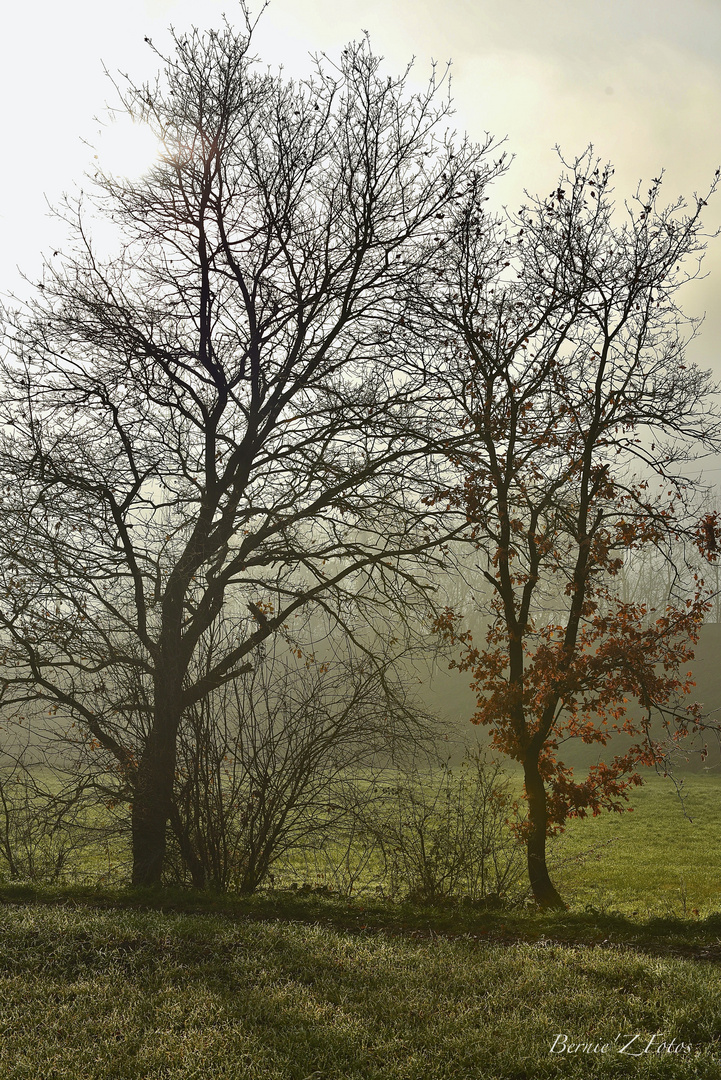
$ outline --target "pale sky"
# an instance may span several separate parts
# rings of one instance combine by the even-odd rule
[[[271,67],[281,63],[294,76],[307,71],[310,51],[337,55],[344,43],[368,30],[374,50],[387,58],[389,70],[398,71],[414,56],[419,83],[427,76],[432,58],[442,64],[451,58],[457,127],[480,139],[486,131],[507,139],[506,149],[516,156],[509,175],[497,189],[497,202],[516,206],[523,188],[547,194],[557,176],[556,142],[570,158],[592,142],[600,156],[615,163],[617,196],[631,196],[640,180],[645,182],[666,168],[666,198],[705,190],[721,160],[721,0],[394,0],[273,0],[260,22],[254,51]],[[3,103],[4,162],[0,174],[0,291],[19,290],[18,264],[32,277],[38,273],[41,252],[56,246],[58,235],[47,216],[46,198],[52,202],[82,180],[93,154],[81,139],[95,139],[99,125],[93,121],[115,94],[102,69],[127,71],[137,79],[153,74],[158,64],[143,40],[148,35],[162,49],[169,22],[179,29],[217,25],[224,10],[231,22],[239,22],[239,9],[232,0],[127,0],[121,5],[89,0],[27,0],[0,15],[0,99]],[[690,288],[685,307],[694,314],[707,313],[706,326],[692,358],[721,374],[721,236],[710,248],[707,280]],[[711,228],[721,225],[721,192],[707,219]]]

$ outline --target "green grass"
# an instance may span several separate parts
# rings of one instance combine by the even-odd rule
[[[690,775],[685,777],[682,785],[683,803],[679,800],[674,783],[653,774],[632,796],[632,813],[605,814],[572,822],[557,847],[556,858],[562,860],[553,876],[564,898],[577,908],[590,907],[646,916],[669,914],[691,917],[696,912],[702,916],[721,907],[721,780],[716,776]],[[572,857],[582,852],[592,852],[588,857],[575,862]]]
[[[426,906],[387,901],[375,895],[346,898],[303,889],[267,891],[248,898],[186,891],[0,884],[0,1077],[4,1080],[401,1080],[604,1080],[614,1078],[718,1080],[721,1069],[721,781],[704,776],[687,778],[686,819],[670,785],[655,777],[634,795],[635,812],[573,822],[557,849],[555,877],[570,904],[566,912],[540,913],[526,907],[502,909],[461,902]],[[656,1035],[656,1041],[691,1047],[677,1054],[641,1052]],[[572,1053],[550,1053],[556,1035],[587,1047]],[[637,1035],[626,1054],[619,1048]]]
[[[721,1069],[721,983],[715,963],[635,952],[615,944],[597,947],[509,940],[490,944],[473,935],[361,932],[316,923],[253,920],[230,915],[28,904],[0,909],[0,1075],[6,1080],[117,1080],[226,1077],[271,1080],[364,1078],[382,1080],[569,1078],[640,1077],[717,1078]],[[640,1037],[633,1046],[641,1047],[656,1033],[692,1048],[680,1054],[619,1054],[617,1036]],[[576,1042],[610,1044],[610,1052],[555,1055],[549,1049],[559,1033]]]
[[[569,822],[564,834],[550,845],[551,874],[565,900],[573,910],[612,911],[649,918],[655,916],[703,917],[721,907],[721,775],[687,775],[683,781],[683,805],[672,781],[649,773],[642,788],[632,789],[632,813],[607,814]],[[81,845],[68,862],[63,876],[66,884],[90,883],[117,884],[127,879],[129,868],[127,843],[118,836],[93,842],[91,834],[86,847]],[[324,884],[332,889],[347,888],[352,879],[350,873],[332,868],[334,854],[340,860],[344,846],[325,842],[321,850],[287,858],[283,866],[274,868],[276,886]],[[388,888],[379,854],[370,856],[362,844],[351,855],[352,868],[363,867],[353,885],[353,891],[365,896]],[[38,862],[54,860],[42,847],[49,841],[45,833],[39,838]],[[512,785],[521,791],[521,775],[512,773]],[[0,885],[3,880],[3,861],[0,854]],[[62,843],[62,836],[53,836],[52,844]],[[521,857],[521,885],[525,881]]]

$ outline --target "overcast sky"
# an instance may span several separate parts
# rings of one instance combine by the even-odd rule
[[[452,62],[457,127],[480,139],[485,131],[504,138],[516,161],[496,197],[515,205],[523,188],[547,194],[558,172],[554,144],[572,157],[592,142],[600,156],[615,163],[617,195],[626,196],[665,167],[667,199],[706,189],[721,158],[721,0],[415,0],[273,0],[258,26],[255,52],[272,66],[281,63],[294,75],[307,70],[310,51],[338,52],[344,43],[368,30],[375,51],[385,56],[390,69],[399,70],[414,55],[419,82],[428,74],[431,60]],[[230,0],[129,0],[112,5],[93,0],[27,0],[0,15],[0,83],[3,108],[3,166],[0,172],[0,290],[17,289],[17,265],[32,276],[38,272],[40,252],[56,243],[45,205],[80,181],[93,156],[81,139],[94,139],[99,126],[92,120],[114,96],[103,69],[127,71],[138,79],[153,73],[157,65],[144,37],[163,47],[169,22],[177,28],[217,25],[224,10],[231,22],[239,22],[239,8]],[[721,376],[721,310],[721,237],[711,247],[707,265],[709,278],[689,291],[685,307],[694,314],[708,313],[705,330],[692,355]],[[721,192],[707,219],[711,228],[721,224]]]

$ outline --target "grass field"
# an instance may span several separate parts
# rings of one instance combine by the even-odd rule
[[[671,914],[690,917],[695,913],[704,915],[721,908],[721,778],[707,775],[686,775],[681,788],[683,799],[679,799],[675,785],[669,780],[653,775],[632,796],[633,812],[606,814],[571,822],[557,849],[558,866],[553,875],[563,896],[575,908],[588,906],[644,916]],[[572,856],[589,851],[587,857],[575,862]]]
[[[686,819],[671,786],[655,778],[635,795],[635,813],[575,822],[558,847],[555,876],[570,904],[567,912],[542,914],[526,908],[496,909],[461,903],[430,907],[366,897],[349,899],[292,891],[271,891],[246,899],[190,892],[0,885],[0,1077],[4,1080],[351,1080],[562,1080],[601,1080],[622,1077],[717,1080],[721,1074],[721,781],[704,776],[687,778]]]
[[[607,943],[596,946],[496,937],[490,942],[469,931],[462,934],[349,930],[316,921],[252,920],[235,916],[24,904],[6,906],[0,913],[0,1075],[8,1080],[207,1078],[429,1080],[437,1078],[595,1078],[624,1076],[716,1079],[721,1069],[721,986],[717,964],[707,959],[688,959]],[[698,938],[712,939],[721,927],[697,926]],[[585,1051],[551,1051],[555,1045],[587,1044]]]

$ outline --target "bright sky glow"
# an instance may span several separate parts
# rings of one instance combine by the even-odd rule
[[[555,143],[571,158],[592,142],[601,157],[616,164],[616,191],[621,199],[666,168],[666,199],[705,191],[721,159],[721,0],[476,0],[303,0],[272,0],[259,22],[253,52],[272,68],[282,64],[288,76],[301,77],[310,70],[309,53],[326,51],[333,60],[347,42],[368,30],[374,50],[387,59],[387,71],[397,73],[415,56],[414,76],[422,86],[434,58],[441,68],[451,58],[457,127],[480,141],[486,131],[507,140],[506,149],[516,157],[511,171],[493,195],[497,205],[518,206],[524,188],[544,194],[552,189],[558,170]],[[170,46],[166,27],[220,26],[224,11],[232,25],[243,26],[237,0],[128,0],[122,5],[103,5],[94,0],[35,0],[28,4],[5,4],[0,15],[0,99],[3,103],[4,168],[0,171],[0,293],[24,289],[18,266],[33,280],[41,273],[41,252],[59,248],[62,238],[48,214],[48,203],[57,204],[63,192],[87,185],[97,166],[89,145],[100,148],[99,130],[107,130],[106,104],[117,108],[117,94],[102,67],[121,85],[124,71],[137,83],[152,77],[163,64],[145,39],[164,53]],[[721,375],[721,238],[711,243],[706,265],[709,277],[686,291],[686,310],[708,317],[701,336],[692,346],[694,360]],[[149,166],[156,149],[134,135],[105,165],[132,179]],[[721,225],[721,192],[708,211],[709,232]],[[249,0],[257,14],[262,0]]]
[[[104,126],[96,143],[96,159],[104,172],[131,180],[137,179],[157,162],[162,152],[162,147],[147,125],[133,121],[125,115]]]

